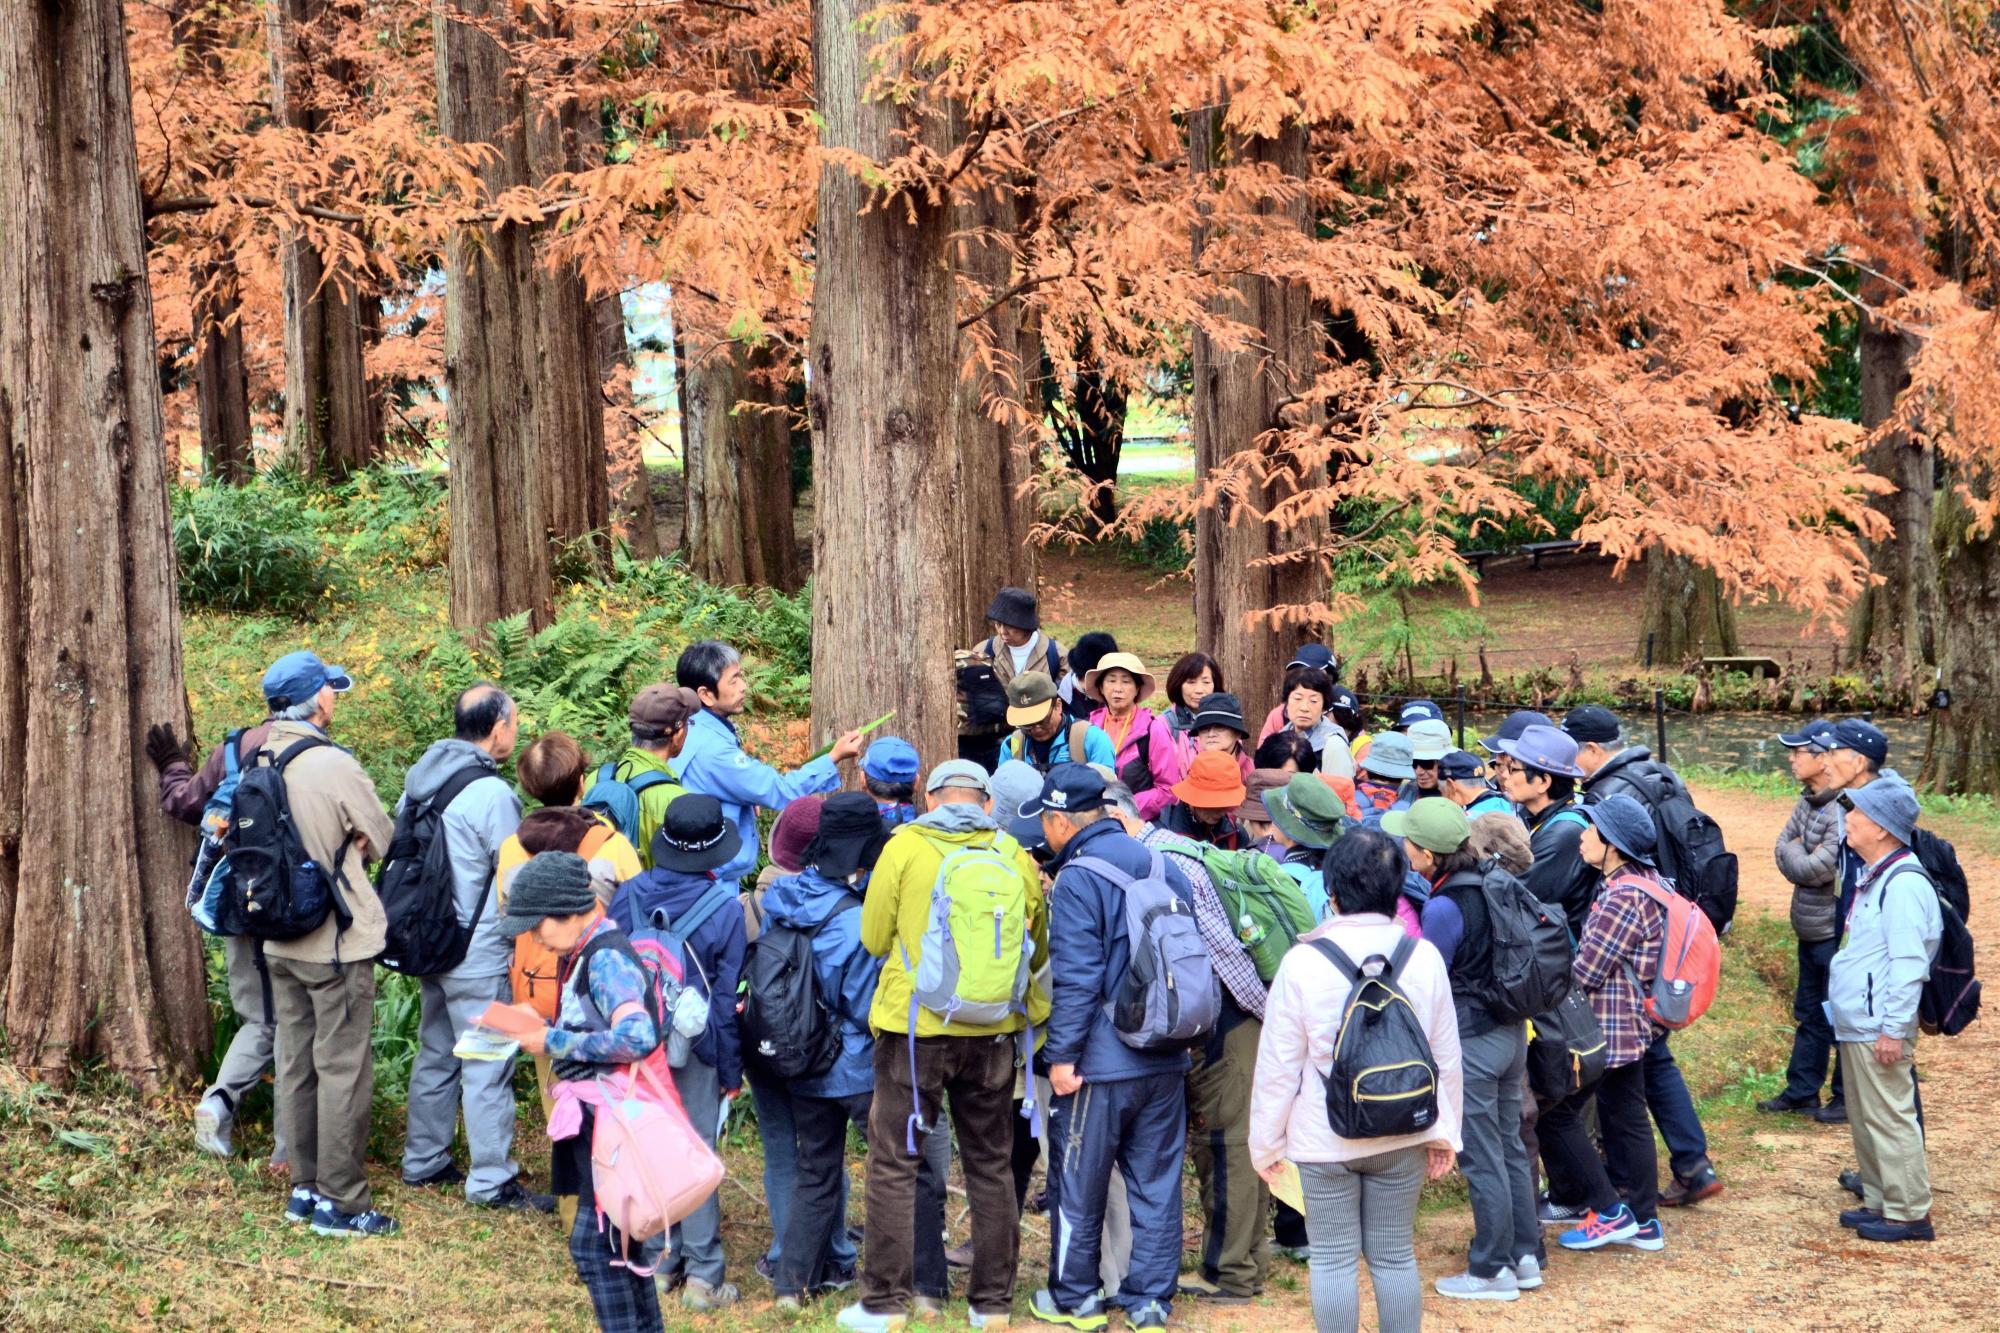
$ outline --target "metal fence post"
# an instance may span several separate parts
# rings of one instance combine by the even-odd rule
[[[1668,763],[1666,722],[1663,689],[1656,688],[1653,692],[1654,710],[1655,715],[1657,748],[1655,757],[1663,764]]]
[[[1465,720],[1467,700],[1464,684],[1460,683],[1457,688],[1456,699],[1456,731],[1458,748],[1465,749]]]

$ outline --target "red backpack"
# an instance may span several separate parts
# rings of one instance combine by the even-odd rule
[[[1719,938],[1709,916],[1693,901],[1669,889],[1641,880],[1630,881],[1663,909],[1666,919],[1660,949],[1658,970],[1649,989],[1640,982],[1635,968],[1628,962],[1625,969],[1644,1000],[1645,1012],[1654,1023],[1669,1030],[1685,1029],[1705,1013],[1713,1001],[1719,986],[1721,965]]]

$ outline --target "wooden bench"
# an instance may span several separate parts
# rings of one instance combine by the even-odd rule
[[[1538,568],[1541,558],[1548,555],[1568,554],[1583,551],[1589,543],[1573,540],[1556,540],[1525,544],[1519,548],[1521,552],[1530,556],[1531,568]]]
[[[1460,558],[1470,563],[1474,569],[1476,577],[1483,576],[1483,565],[1486,560],[1498,557],[1506,553],[1495,549],[1462,550],[1458,553]]]
[[[1702,666],[1726,672],[1738,672],[1754,678],[1768,677],[1775,679],[1781,675],[1782,667],[1774,658],[1759,656],[1739,656],[1735,657],[1705,657],[1701,659]]]

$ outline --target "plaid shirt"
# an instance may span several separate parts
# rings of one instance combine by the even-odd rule
[[[1640,986],[1648,986],[1657,975],[1665,925],[1665,910],[1636,885],[1642,882],[1662,886],[1656,872],[1628,864],[1607,878],[1590,909],[1572,971],[1576,983],[1588,996],[1607,1041],[1607,1067],[1617,1068],[1640,1060],[1657,1033],[1644,1011],[1642,991],[1633,982],[1635,973]]]
[[[1210,877],[1199,860],[1171,849],[1171,844],[1184,840],[1167,830],[1149,827],[1139,841],[1150,847],[1162,845],[1165,855],[1172,856],[1192,887],[1195,921],[1218,977],[1238,1005],[1251,1016],[1262,1019],[1269,993],[1237,936]]]

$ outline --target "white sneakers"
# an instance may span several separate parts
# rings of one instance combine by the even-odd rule
[[[1504,1268],[1492,1278],[1481,1278],[1466,1272],[1436,1280],[1434,1286],[1438,1293],[1450,1298],[1466,1300],[1514,1301],[1519,1299],[1520,1287],[1514,1270]],[[1536,1282],[1540,1281],[1538,1272]]]

